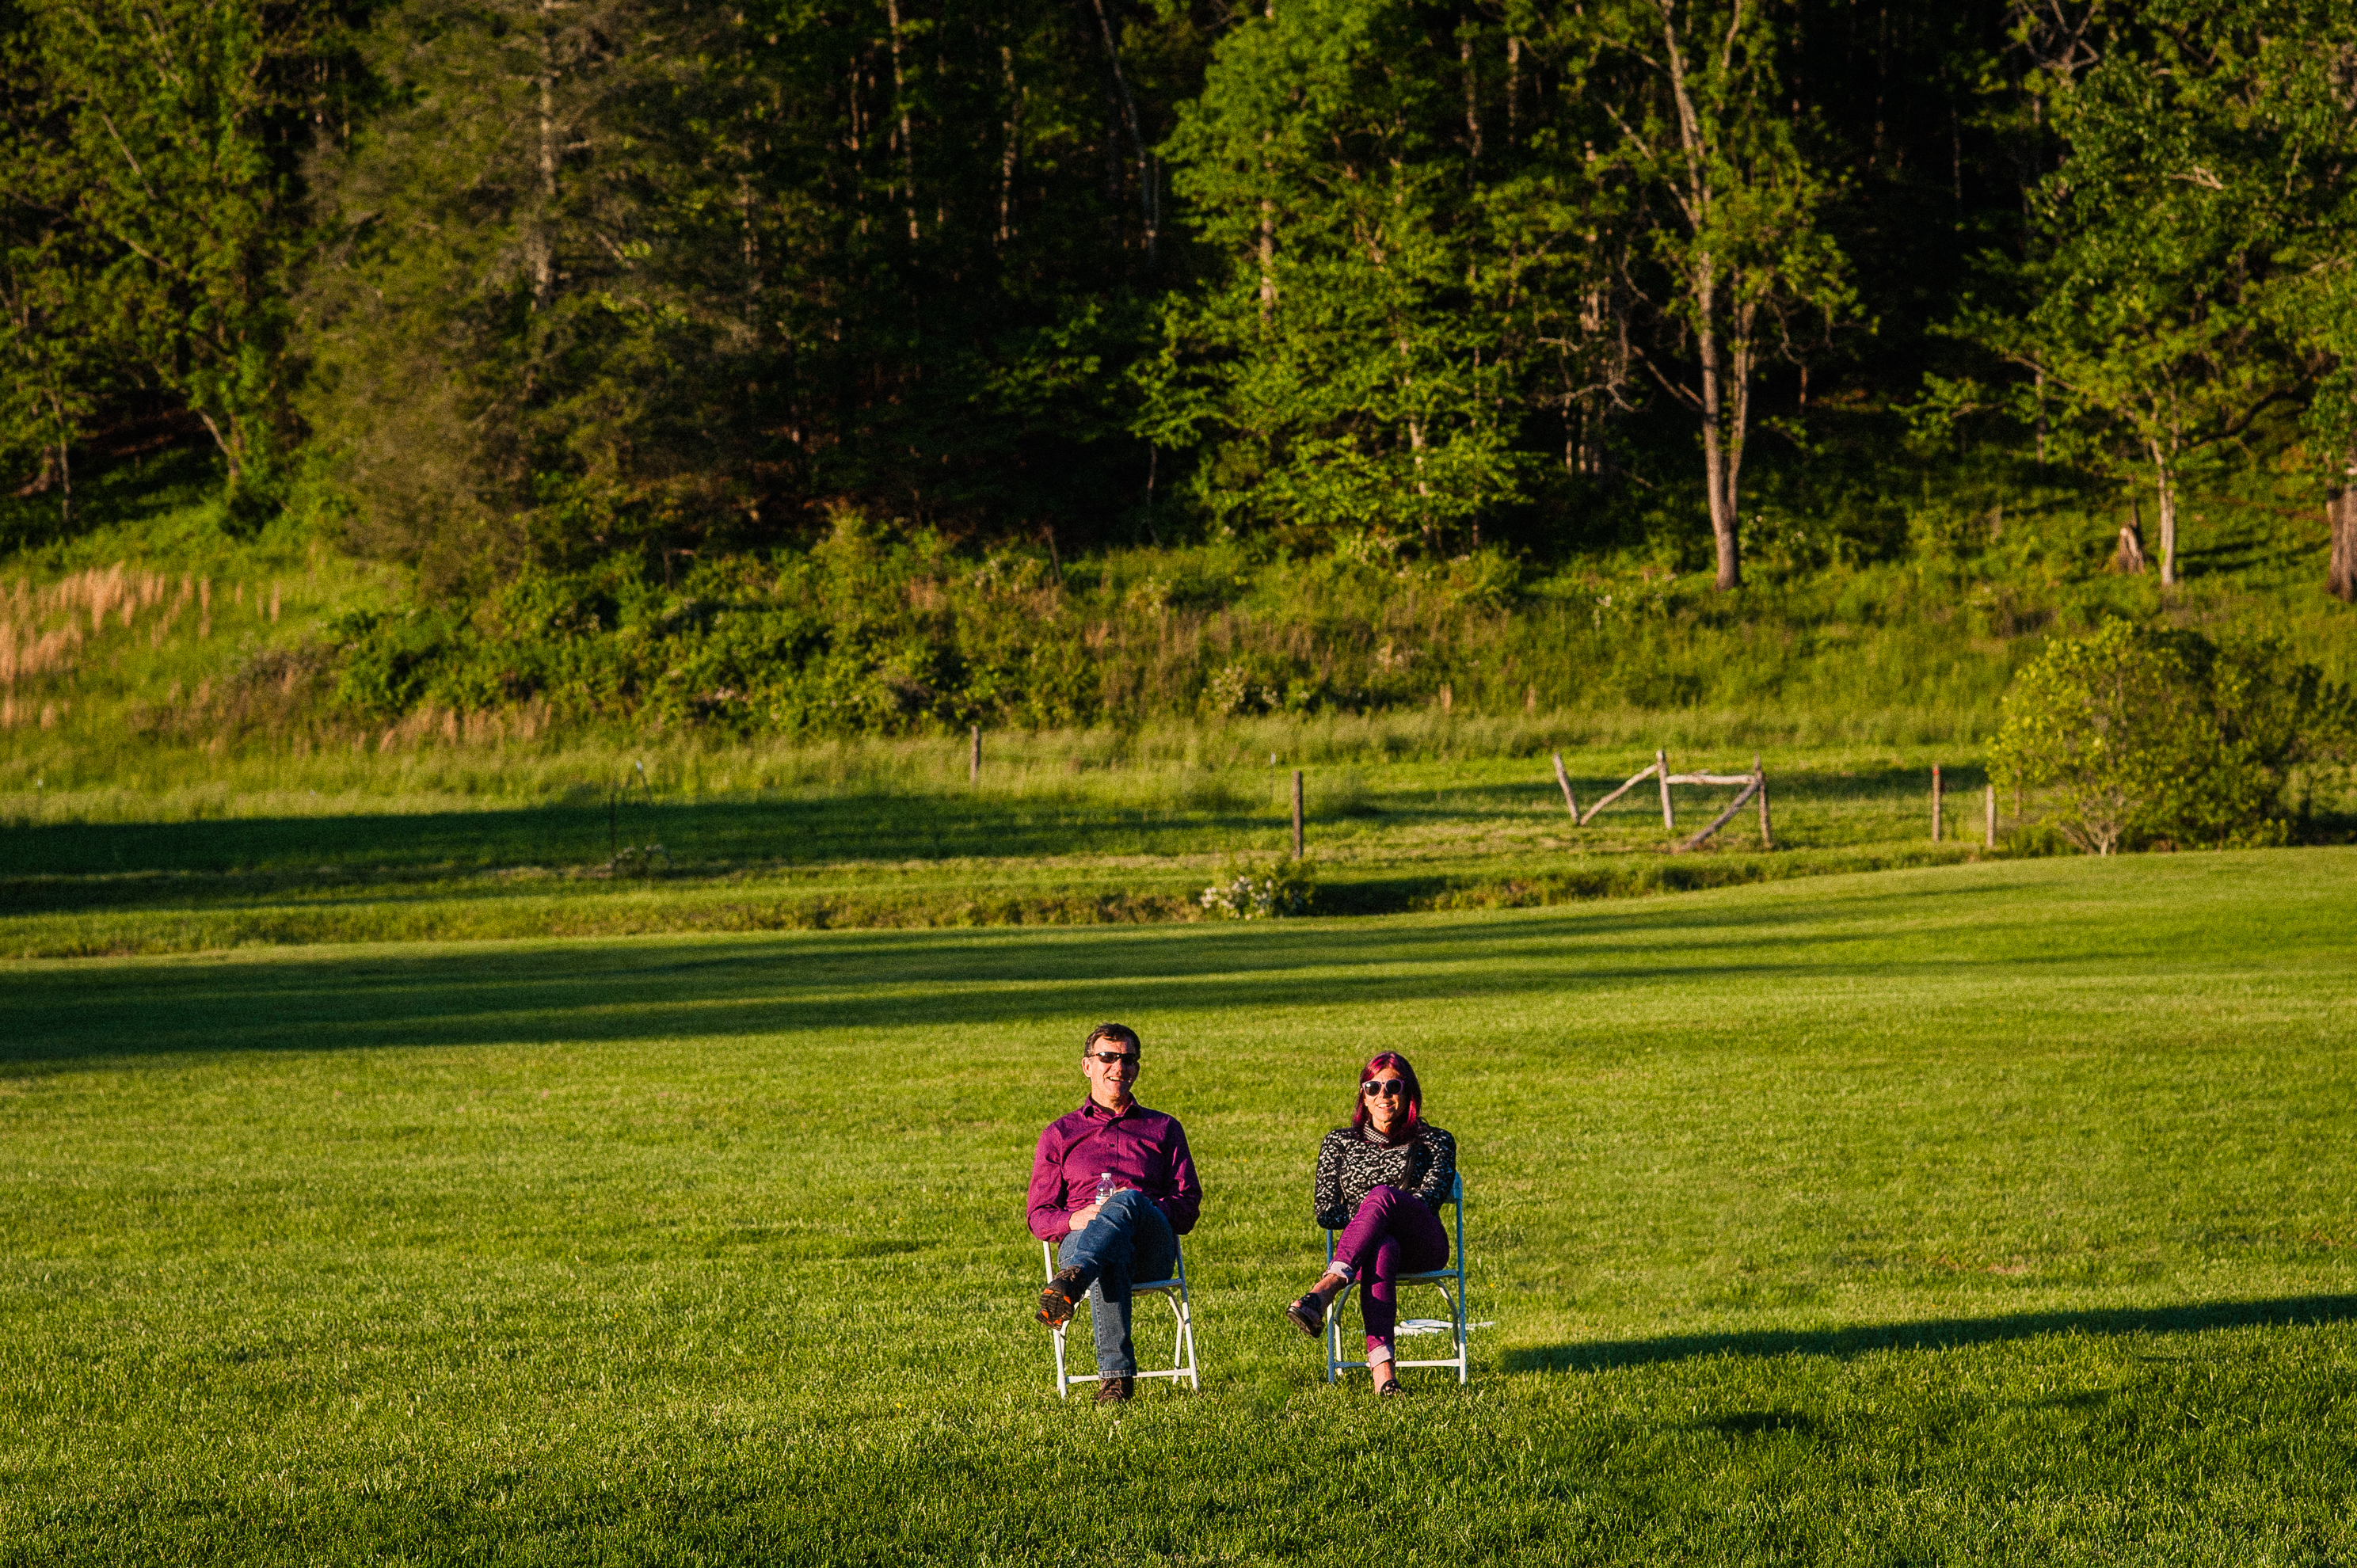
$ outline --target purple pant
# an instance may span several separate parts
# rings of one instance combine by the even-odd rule
[[[1402,1274],[1426,1272],[1448,1266],[1449,1241],[1440,1219],[1423,1199],[1402,1188],[1380,1185],[1368,1191],[1347,1227],[1335,1239],[1335,1262],[1350,1266],[1361,1286],[1361,1311],[1368,1348],[1390,1346],[1397,1316],[1397,1281]]]

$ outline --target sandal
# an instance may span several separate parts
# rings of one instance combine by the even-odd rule
[[[1327,1305],[1314,1291],[1305,1294],[1286,1306],[1285,1312],[1287,1320],[1313,1340],[1321,1337],[1326,1325]]]
[[[1378,1397],[1405,1396],[1406,1391],[1395,1375],[1392,1380],[1379,1386],[1375,1391]]]

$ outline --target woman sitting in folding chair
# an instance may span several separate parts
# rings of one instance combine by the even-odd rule
[[[1399,1277],[1447,1267],[1450,1243],[1437,1211],[1449,1200],[1455,1179],[1455,1144],[1451,1135],[1422,1120],[1420,1084],[1405,1057],[1386,1051],[1364,1066],[1351,1126],[1327,1133],[1318,1151],[1314,1187],[1317,1223],[1340,1234],[1334,1240],[1333,1259],[1313,1289],[1286,1308],[1288,1318],[1312,1338],[1321,1338],[1332,1302],[1355,1280],[1362,1282],[1361,1308],[1371,1374],[1379,1394],[1400,1394],[1393,1350]]]

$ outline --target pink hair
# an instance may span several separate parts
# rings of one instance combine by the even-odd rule
[[[1395,1052],[1383,1052],[1375,1056],[1362,1068],[1359,1081],[1361,1087],[1355,1100],[1351,1122],[1352,1130],[1363,1133],[1369,1120],[1368,1102],[1362,1087],[1384,1069],[1395,1069],[1404,1080],[1406,1117],[1405,1130],[1394,1142],[1405,1142],[1415,1135],[1420,1121],[1421,1090],[1415,1070],[1405,1056]]]

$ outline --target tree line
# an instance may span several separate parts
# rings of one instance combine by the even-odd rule
[[[76,467],[113,432],[182,429],[216,449],[235,517],[300,508],[446,587],[630,557],[647,569],[822,537],[841,507],[1058,553],[1223,535],[1378,562],[1569,532],[1637,489],[1687,497],[1722,588],[1742,583],[1745,499],[1762,446],[1805,451],[1828,409],[1868,413],[1919,442],[1995,441],[2137,498],[2122,558],[2177,575],[2179,499],[2190,477],[2257,443],[2307,469],[2333,524],[2332,587],[2357,591],[2357,0],[0,0],[0,467],[69,517]]]

